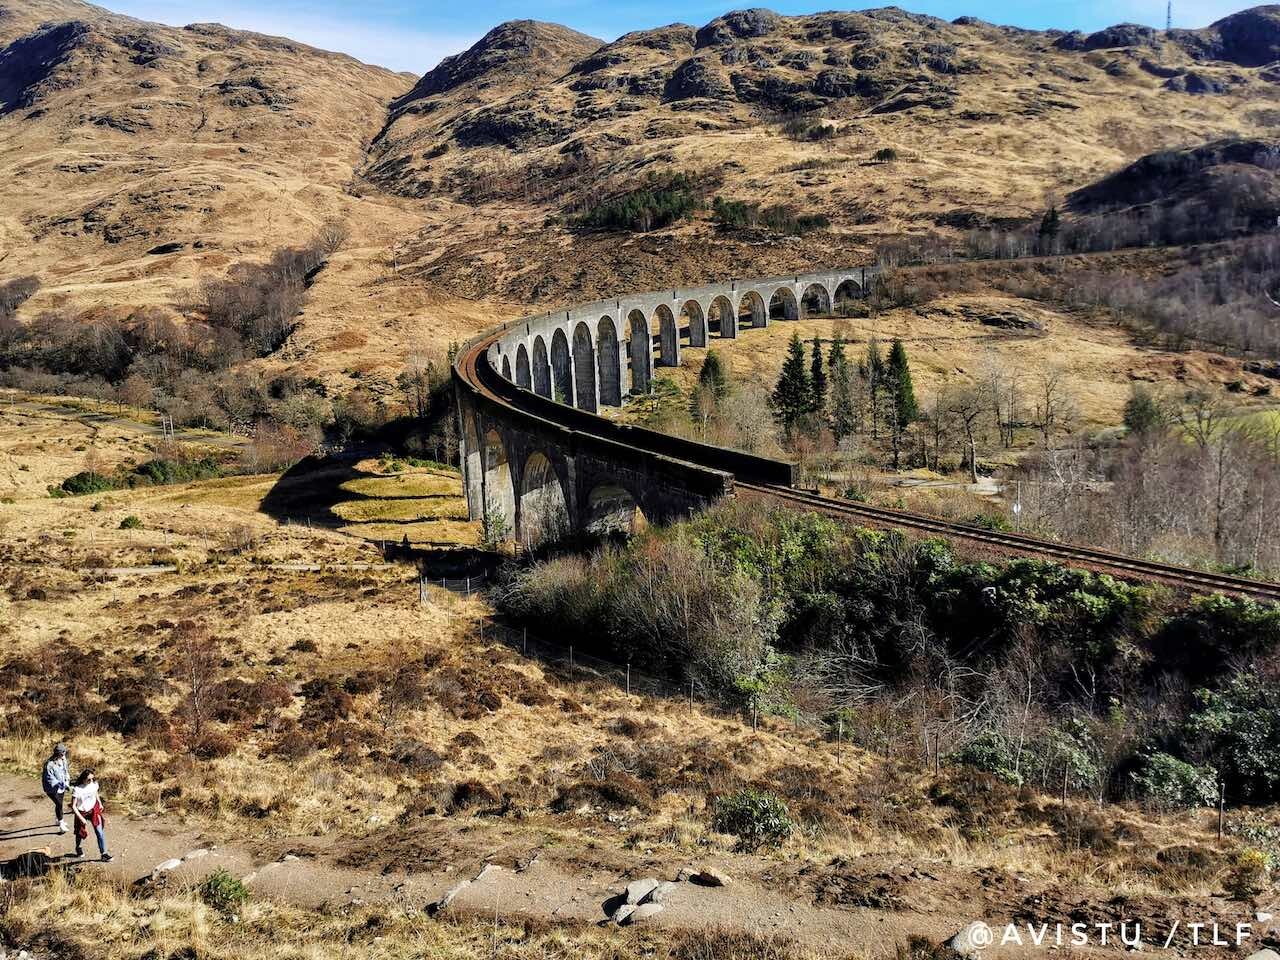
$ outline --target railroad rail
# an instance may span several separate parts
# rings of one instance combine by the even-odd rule
[[[1172,565],[1083,546],[951,522],[920,514],[837,499],[764,478],[748,464],[736,467],[733,452],[706,444],[672,438],[642,428],[623,425],[539,395],[506,379],[492,366],[490,349],[506,327],[488,331],[464,345],[455,360],[454,375],[459,387],[517,418],[556,428],[567,435],[587,438],[612,447],[633,450],[707,472],[727,473],[732,479],[732,490],[737,497],[766,499],[875,528],[900,529],[960,542],[995,555],[1048,559],[1126,579],[1160,583],[1194,592],[1214,592],[1280,603],[1280,584]],[[742,458],[760,463],[774,463],[756,458]]]

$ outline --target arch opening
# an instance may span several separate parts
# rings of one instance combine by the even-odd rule
[[[587,532],[597,536],[630,536],[643,530],[647,525],[647,521],[635,499],[626,489],[616,483],[606,482],[594,487],[587,498],[585,525]]]
[[[523,343],[518,346],[516,365],[516,381],[517,385],[525,389],[530,389],[532,383],[530,362],[527,347]]]
[[[710,309],[710,328],[716,330],[720,338],[733,338],[737,336],[737,315],[727,297],[719,296],[713,300]]]
[[[577,407],[590,412],[597,412],[596,368],[595,352],[592,335],[586,322],[579,322],[574,330],[573,339],[574,382]]]
[[[597,324],[598,341],[597,349],[599,401],[601,405],[620,406],[622,394],[619,344],[616,327],[611,317],[603,316]]]
[[[547,456],[540,452],[533,452],[526,461],[523,472],[518,513],[517,536],[526,547],[561,539],[570,532],[569,514],[564,490],[559,476]]]
[[[547,398],[552,397],[551,370],[545,341],[542,336],[538,336],[534,341],[532,379],[534,392],[540,396]]]
[[[557,329],[552,337],[551,360],[553,400],[570,406],[574,404],[572,368],[568,340],[563,329]]]
[[[483,471],[482,485],[484,501],[483,510],[488,532],[503,540],[510,532],[515,521],[515,492],[510,463],[504,443],[496,430],[490,429],[485,435],[482,455]]]
[[[862,299],[863,292],[861,287],[857,281],[850,278],[845,280],[838,285],[834,294],[834,313],[841,315],[848,315],[856,302]]]
[[[679,366],[680,361],[679,352],[679,333],[675,318],[670,308],[665,305],[659,305],[655,311],[654,318],[656,322],[659,353],[656,365],[671,367]]]
[[[798,305],[793,293],[789,288],[783,287],[774,292],[769,302],[768,315],[770,320],[798,320],[800,316]]]
[[[802,317],[821,316],[829,316],[832,312],[832,303],[831,296],[826,287],[818,283],[813,283],[806,288],[801,299],[801,313]]]
[[[504,356],[502,362],[502,375],[506,380],[511,381],[512,379],[512,370],[509,356]]]
[[[682,307],[678,325],[682,328],[687,328],[687,341],[689,346],[699,348],[706,347],[707,341],[707,320],[700,305],[697,301],[689,300]]]
[[[747,291],[739,302],[737,320],[739,328],[757,328],[766,327],[768,322],[768,310],[761,296],[754,291]]]
[[[651,385],[652,355],[652,342],[648,321],[639,309],[630,311],[628,318],[628,355],[630,370],[630,392],[633,396],[648,393]]]

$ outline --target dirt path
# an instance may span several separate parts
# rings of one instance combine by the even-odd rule
[[[256,856],[247,849],[221,845],[202,831],[173,826],[155,818],[108,818],[108,844],[115,858],[110,864],[98,861],[92,836],[87,842],[84,868],[129,881],[145,877],[167,860],[182,860],[171,872],[176,879],[193,883],[220,866],[243,879],[255,893],[310,907],[391,902],[424,909],[464,881],[471,881],[454,898],[449,909],[485,916],[518,916],[597,923],[605,919],[602,905],[628,881],[650,875],[637,855],[636,869],[620,871],[604,866],[573,872],[537,857],[530,863],[462,857],[455,863],[433,862],[425,872],[376,871],[346,868],[324,860],[337,841],[300,838],[296,844],[274,842],[275,857]],[[648,922],[682,928],[728,927],[760,933],[776,933],[841,952],[888,954],[911,933],[943,938],[958,929],[969,917],[821,908],[732,875],[736,866],[727,868],[733,882],[721,888],[679,883],[662,914]],[[52,811],[37,783],[6,774],[0,777],[0,862],[41,849],[60,863],[71,862],[73,840],[52,827]]]

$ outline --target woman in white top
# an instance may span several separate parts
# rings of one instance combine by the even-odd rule
[[[72,789],[72,811],[75,818],[75,857],[83,857],[82,846],[83,840],[87,838],[90,825],[93,828],[102,860],[108,862],[112,860],[112,856],[107,850],[105,836],[105,815],[98,784],[93,770],[89,769],[81,772]]]

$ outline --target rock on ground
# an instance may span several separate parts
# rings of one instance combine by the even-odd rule
[[[646,878],[633,881],[626,886],[625,895],[627,904],[636,905],[642,902],[659,886],[659,882],[652,878]]]

